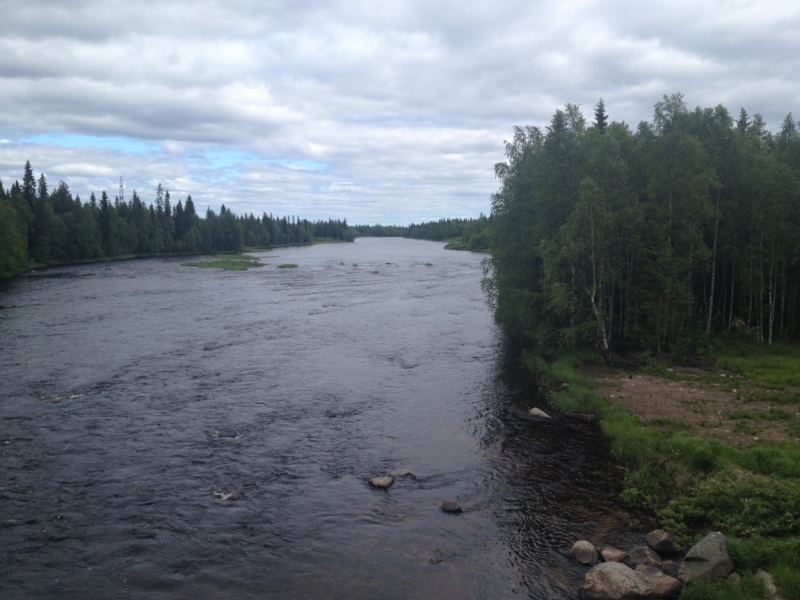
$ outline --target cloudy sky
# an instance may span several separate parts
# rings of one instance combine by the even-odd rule
[[[127,196],[134,188],[149,202],[160,180],[176,200],[190,193],[200,208],[225,204],[238,213],[263,211],[309,218],[348,218],[350,222],[396,224],[490,212],[490,196],[499,186],[492,173],[514,125],[547,125],[554,110],[568,102],[581,105],[588,118],[601,96],[612,119],[632,124],[651,119],[653,104],[664,95],[682,91],[690,107],[722,104],[738,115],[739,107],[762,114],[774,131],[789,111],[800,117],[800,3],[791,0],[593,1],[588,0],[339,2],[259,0],[125,1],[109,0],[0,0],[0,178],[6,186],[20,177],[26,159],[53,184],[63,180],[86,200],[91,191],[108,190],[114,197],[122,175]]]

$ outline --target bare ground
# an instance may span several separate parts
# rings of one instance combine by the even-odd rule
[[[769,402],[745,400],[745,389],[751,393],[755,388],[736,376],[720,376],[721,384],[708,381],[713,374],[697,369],[687,368],[675,370],[676,380],[650,375],[639,375],[614,372],[608,369],[594,368],[587,371],[600,385],[596,392],[609,398],[615,403],[626,408],[641,418],[656,425],[677,426],[697,436],[719,439],[734,445],[750,445],[760,442],[799,441],[800,404],[778,405]],[[776,411],[783,417],[775,419]],[[751,418],[741,418],[746,412]]]

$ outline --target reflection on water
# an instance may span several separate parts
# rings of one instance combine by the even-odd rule
[[[547,422],[529,419],[524,410],[538,401],[488,312],[479,288],[481,255],[444,251],[441,244],[397,239],[360,239],[355,243],[284,249],[260,255],[268,267],[236,273],[185,268],[172,259],[81,266],[44,271],[17,280],[0,294],[0,453],[1,585],[2,598],[188,598],[436,598],[573,597],[583,571],[564,557],[576,537],[625,545],[628,538],[617,512],[615,476],[597,427],[557,418]],[[398,470],[409,470],[416,476],[399,478],[387,492],[368,487],[368,478]],[[438,507],[446,499],[456,500],[466,511],[460,515],[444,514]],[[298,263],[298,269],[275,269],[286,262]]]

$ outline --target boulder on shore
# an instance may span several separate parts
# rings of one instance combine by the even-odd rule
[[[443,512],[452,513],[461,513],[462,511],[461,507],[454,501],[450,500],[442,501],[441,509]]]
[[[640,565],[635,569],[649,579],[654,588],[653,599],[666,599],[677,598],[680,596],[683,586],[679,580],[664,573],[657,568],[643,565]]]
[[[613,562],[597,564],[585,575],[584,583],[579,590],[579,599],[584,600],[639,600],[650,599],[654,591],[653,585],[647,577],[621,563]]]
[[[714,532],[709,534],[689,550],[680,566],[678,578],[685,584],[697,581],[708,581],[725,578],[733,571],[733,563],[728,553],[726,536],[718,532]]]
[[[755,578],[760,580],[764,585],[769,595],[769,598],[774,599],[780,598],[779,591],[775,583],[773,575],[761,569],[758,569],[755,574]]]
[[[658,529],[647,534],[646,539],[647,544],[651,549],[660,554],[664,553],[669,554],[673,554],[677,552],[676,540],[674,535],[664,530]]]
[[[609,546],[605,546],[600,549],[600,553],[602,557],[605,562],[623,562],[629,557],[628,553],[613,547]]]
[[[384,477],[374,477],[369,480],[370,485],[381,488],[386,489],[392,485],[394,481],[393,477],[386,476]]]
[[[575,559],[582,564],[587,565],[595,565],[598,561],[598,553],[594,545],[585,540],[581,540],[574,543],[569,553],[570,557]]]
[[[646,545],[633,547],[629,551],[629,558],[627,562],[631,563],[636,566],[641,565],[649,566],[661,569],[662,567],[662,561],[659,555]]]

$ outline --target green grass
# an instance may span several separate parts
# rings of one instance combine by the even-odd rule
[[[212,260],[199,261],[182,263],[183,266],[188,266],[202,268],[210,268],[227,270],[242,271],[251,268],[264,266],[258,258],[249,255],[227,254],[219,254],[214,256]]]
[[[766,599],[770,597],[762,582],[747,572],[739,584],[725,581],[710,582],[699,582],[687,587],[681,595],[681,600],[745,600]]]
[[[731,352],[720,354],[717,358],[718,367],[727,369],[755,382],[769,390],[784,390],[788,387],[800,387],[800,345],[777,344],[773,346],[751,346]]]
[[[666,419],[654,419],[648,423],[596,393],[597,384],[579,368],[584,364],[598,361],[593,354],[563,355],[550,364],[530,353],[523,353],[523,360],[534,373],[555,407],[562,411],[594,414],[601,417],[600,426],[610,441],[612,454],[626,467],[621,498],[627,504],[648,509],[653,516],[650,526],[665,528],[675,533],[684,544],[692,543],[710,531],[720,530],[729,537],[735,568],[745,577],[740,585],[733,587],[724,582],[688,586],[681,598],[732,598],[753,599],[765,597],[763,586],[749,575],[758,567],[772,573],[786,598],[800,598],[800,444],[790,443],[736,447],[718,440],[693,437],[679,424]],[[791,386],[800,363],[800,349],[789,348],[761,349],[753,356],[725,356],[726,368],[739,374],[755,386]],[[769,412],[737,411],[730,416],[738,420],[737,427],[754,431],[755,424],[771,421],[786,421],[800,429],[800,420],[792,412],[773,407]],[[671,379],[679,376],[662,365],[654,365],[648,371]],[[710,372],[708,378],[716,383],[720,367]]]
[[[290,263],[286,263],[284,264],[278,265],[277,268],[283,269],[296,268],[299,266],[296,264]]]

